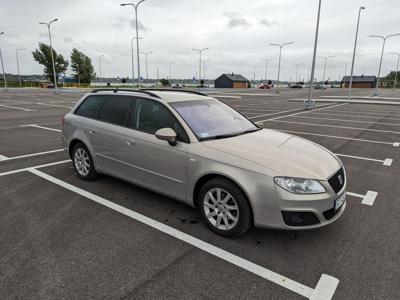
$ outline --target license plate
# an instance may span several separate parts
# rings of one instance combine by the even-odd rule
[[[342,206],[345,201],[346,196],[346,192],[344,193],[340,196],[340,197],[335,200],[335,210],[337,210]]]

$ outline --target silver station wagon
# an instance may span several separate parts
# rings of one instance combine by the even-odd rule
[[[197,208],[208,227],[220,235],[232,237],[241,235],[253,225],[263,228],[293,229],[312,229],[332,223],[340,217],[346,207],[346,176],[342,162],[330,151],[314,143],[299,137],[273,130],[260,128],[235,110],[216,99],[197,92],[158,90],[113,90],[100,89],[86,94],[63,119],[62,140],[63,146],[72,159],[77,176],[84,180],[93,180],[101,173],[110,175],[168,196]]]

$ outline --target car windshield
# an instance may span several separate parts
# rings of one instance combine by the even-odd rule
[[[171,102],[170,104],[181,116],[192,130],[199,140],[203,140],[225,138],[256,131],[260,129],[240,114],[228,106],[219,101],[210,99],[208,100],[201,100],[185,101]]]

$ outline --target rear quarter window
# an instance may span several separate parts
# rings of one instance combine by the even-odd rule
[[[95,96],[90,96],[85,99],[76,110],[73,114],[89,118],[95,118],[96,114],[96,113],[99,108],[104,102],[106,100],[107,96],[97,95],[93,95]]]

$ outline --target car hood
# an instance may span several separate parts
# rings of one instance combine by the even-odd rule
[[[258,131],[229,138],[214,140],[203,142],[205,146],[218,150],[237,157],[260,165],[278,173],[282,176],[286,176],[324,180],[328,178],[340,168],[342,163],[332,152],[308,140],[292,135],[273,130],[263,129]]]

